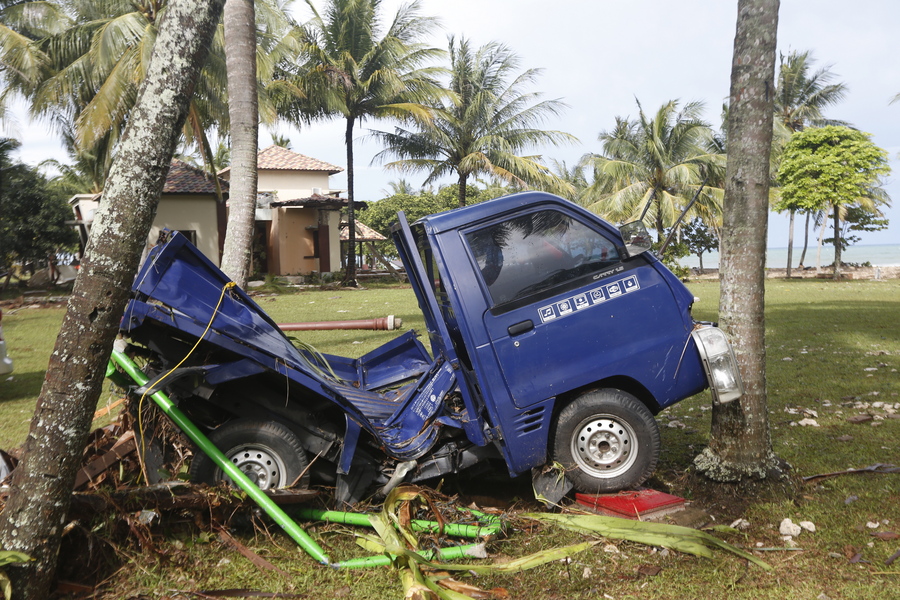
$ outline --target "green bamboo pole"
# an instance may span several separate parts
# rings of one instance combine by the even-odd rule
[[[306,508],[301,508],[295,512],[300,518],[311,520],[318,520],[335,523],[339,523],[357,526],[370,527],[369,515],[365,514],[336,511],[330,511]],[[457,537],[475,538],[492,535],[498,535],[500,531],[500,524],[486,526],[459,524],[445,524],[443,530],[445,535]],[[441,524],[432,521],[414,520],[410,523],[412,531],[421,531],[438,532]]]
[[[429,550],[417,552],[424,559],[430,561],[437,559],[444,560],[452,560],[468,557],[467,552],[472,549],[477,547],[481,544],[470,544],[467,545],[443,548],[436,550]],[[367,568],[383,566],[388,566],[392,564],[392,558],[385,554],[371,556],[346,560],[332,565],[337,568]]]
[[[171,401],[163,391],[157,391],[150,396],[160,409],[226,474],[284,530],[304,550],[318,562],[329,566],[331,561],[322,548],[254,483],[223,454]],[[114,350],[110,359],[117,364],[139,385],[145,385],[148,381],[146,375],[122,352]]]

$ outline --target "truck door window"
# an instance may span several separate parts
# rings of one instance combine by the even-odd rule
[[[526,297],[605,269],[619,262],[619,254],[613,242],[584,224],[559,211],[545,210],[524,215],[466,234],[466,238],[495,305]]]

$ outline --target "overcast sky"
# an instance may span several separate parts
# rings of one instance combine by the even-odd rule
[[[504,42],[522,58],[522,67],[544,69],[533,89],[570,106],[561,117],[544,125],[578,136],[580,143],[567,147],[535,149],[544,156],[574,164],[585,152],[599,152],[598,132],[614,127],[615,116],[635,117],[637,98],[648,113],[669,100],[703,101],[707,107],[706,119],[718,129],[722,104],[727,99],[737,10],[737,0],[556,0],[422,0],[423,14],[438,16],[444,28],[434,38],[433,45],[445,48],[447,35],[466,36],[477,46],[490,41]],[[843,120],[872,135],[873,142],[889,152],[893,171],[885,187],[894,200],[889,231],[864,234],[861,244],[898,244],[900,235],[900,103],[888,104],[900,90],[900,71],[892,66],[900,15],[900,3],[895,0],[782,0],[779,19],[778,46],[780,52],[811,50],[817,67],[828,66],[850,90],[845,100],[825,113],[828,117]],[[294,151],[344,166],[343,121],[298,130],[282,127],[279,133],[290,137]],[[400,175],[369,163],[380,147],[362,139],[355,145],[357,199],[377,200]],[[23,146],[19,157],[33,164],[47,157],[66,158],[42,127],[25,121],[19,124]],[[770,221],[770,248],[787,245],[787,218],[773,215]],[[358,136],[373,128],[390,129],[390,123],[365,121]],[[297,2],[295,13],[300,21],[310,18],[305,2]],[[385,15],[393,15],[400,0],[384,0]],[[332,188],[346,188],[344,176],[332,176]],[[425,174],[404,176],[411,184],[420,186]],[[260,147],[271,144],[270,135],[261,128]]]

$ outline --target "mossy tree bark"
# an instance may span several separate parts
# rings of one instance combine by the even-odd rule
[[[25,445],[23,460],[15,471],[7,504],[0,517],[0,544],[4,549],[24,552],[36,559],[25,566],[6,566],[15,598],[41,600],[49,596],[54,579],[60,540],[70,503],[72,489],[93,414],[103,383],[105,367],[149,231],[193,90],[208,53],[209,46],[224,0],[169,0],[146,75],[110,172],[88,246],[49,365]]]
[[[780,462],[773,454],[769,430],[766,393],[764,295],[768,208],[769,160],[772,138],[775,56],[779,0],[739,0],[727,128],[727,165],[720,265],[721,296],[719,310],[720,325],[729,335],[734,345],[746,392],[739,401],[713,407],[710,445],[694,460],[697,470],[715,481],[736,481],[767,478],[779,472]]]
[[[224,9],[225,48],[228,88],[232,164],[229,191],[229,214],[221,268],[239,287],[244,287],[250,274],[258,180],[257,162],[258,144],[258,102],[256,60],[256,36],[255,13],[253,0],[227,0]]]

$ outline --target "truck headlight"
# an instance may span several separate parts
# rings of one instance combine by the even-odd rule
[[[692,336],[697,346],[708,380],[715,404],[725,404],[740,398],[743,393],[743,387],[738,366],[732,349],[724,333],[716,327],[703,327],[693,331]]]

